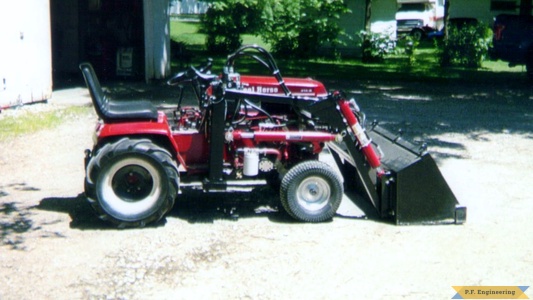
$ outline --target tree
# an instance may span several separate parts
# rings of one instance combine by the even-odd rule
[[[365,7],[365,27],[364,27],[366,32],[370,32],[371,30],[371,16],[372,4],[372,0],[366,0]]]
[[[350,11],[342,0],[221,0],[212,2],[209,9],[202,19],[202,29],[207,35],[206,45],[210,51],[219,52],[230,52],[239,47],[242,41],[240,37],[242,33],[254,33],[260,35],[263,40],[271,45],[272,50],[276,55],[288,57],[292,56],[305,57],[316,56],[320,47],[327,45],[334,46],[341,42],[338,38],[342,31],[338,23],[341,15]]]
[[[445,40],[448,39],[449,31],[449,16],[450,0],[444,0],[444,38]]]
[[[362,34],[361,48],[362,52],[362,58],[363,62],[370,62],[374,61],[375,54],[374,56],[372,49],[372,45],[371,38],[372,40],[371,25],[371,18],[372,4],[372,0],[366,0],[365,5],[365,19],[364,34]]]
[[[248,33],[253,33],[257,31],[261,24],[260,17],[263,10],[263,5],[264,1],[260,0],[222,0],[220,1],[212,1],[208,11],[201,17],[201,30],[207,34],[206,41],[206,46],[208,51],[218,53],[228,53],[237,49],[242,44],[241,34]]]
[[[350,12],[343,0],[266,0],[266,4],[263,13],[263,25],[259,32],[263,40],[271,44],[272,50],[276,55],[288,57],[295,56],[302,58],[316,56],[320,48],[325,45],[335,46],[340,43],[339,36],[342,32],[338,22],[342,14]]]

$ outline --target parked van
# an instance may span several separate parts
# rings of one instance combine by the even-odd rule
[[[508,62],[510,67],[518,65],[525,65],[528,77],[533,81],[533,16],[526,16],[505,14],[501,14],[495,18],[493,30],[493,47],[490,53],[492,58]]]
[[[396,14],[397,34],[399,36],[407,34],[411,34],[415,39],[421,39],[431,32],[442,30],[444,23],[444,0],[398,0],[399,9]]]

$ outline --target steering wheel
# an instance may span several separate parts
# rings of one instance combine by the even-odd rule
[[[202,83],[206,84],[212,81],[219,76],[213,75],[208,73],[212,66],[212,59],[209,59],[207,64],[199,69],[194,68],[196,67],[191,66],[185,71],[180,72],[175,75],[167,81],[167,85],[173,86],[188,83],[190,83],[195,80],[199,80]]]
[[[189,76],[189,70],[185,70],[187,71],[183,71],[176,74],[171,78],[167,80],[167,85],[173,86],[181,84],[188,83],[192,82],[193,77]]]

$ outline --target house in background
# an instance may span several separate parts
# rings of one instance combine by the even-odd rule
[[[0,111],[2,107],[49,99],[55,82],[79,76],[78,64],[84,60],[92,63],[100,76],[104,79],[118,76],[136,78],[147,81],[168,77],[170,72],[170,14],[177,10],[181,13],[200,13],[207,9],[207,3],[200,1],[178,0],[19,0],[15,1],[0,1],[0,39],[2,43],[0,59]],[[500,13],[523,14],[531,14],[531,0],[450,0],[450,17],[464,17],[475,18],[490,25],[494,17]],[[398,6],[395,0],[372,0],[371,30],[375,32],[396,32],[395,14]],[[367,0],[345,0],[352,12],[342,17],[340,24],[350,36],[355,36],[365,28],[365,4]],[[348,40],[344,51],[354,56],[358,54],[358,41]]]
[[[143,79],[147,81],[168,77],[170,72],[170,51],[169,0],[17,0],[17,1],[0,1],[0,38],[2,42],[0,61],[0,108],[20,104],[50,99],[54,83],[74,77],[80,77],[78,66],[81,61],[91,61],[99,75],[105,79],[118,76]]]
[[[169,7],[168,0],[38,0],[42,1],[50,1],[53,65],[54,77],[61,78],[79,74],[78,65],[81,61],[90,61],[99,75],[110,78],[117,76],[140,78],[147,80],[164,78],[169,75],[170,69]]]
[[[2,45],[0,49],[0,110],[4,107],[37,101],[41,101],[51,97],[52,90],[50,18],[48,1],[40,0],[34,1],[0,1],[0,38]]]
[[[193,0],[170,0],[170,16],[179,15],[196,15],[203,14],[208,10],[209,4],[203,1]]]
[[[450,0],[449,18],[474,18],[492,27],[494,17],[502,13],[515,14],[523,13],[528,11],[531,15],[531,4],[533,0]],[[358,33],[365,29],[365,5],[367,0],[346,0],[347,5],[352,12],[341,17],[340,24],[347,34],[356,39],[345,39],[347,45],[340,50],[343,54],[354,55],[352,54],[360,55]],[[383,33],[391,35],[394,38],[396,34],[396,22],[395,17],[398,7],[397,0],[372,0],[371,9],[370,30],[375,33]]]
[[[492,27],[494,17],[502,13],[517,14],[521,11],[521,7],[526,7],[529,2],[529,14],[531,14],[531,4],[532,0],[450,0],[449,18],[474,18]],[[371,31],[378,33],[396,33],[396,26],[395,15],[398,8],[397,0],[372,0],[371,25]],[[364,29],[365,7],[365,0],[347,0],[347,3],[353,14],[343,16],[341,23],[348,34],[355,34]],[[413,2],[423,2],[426,0],[413,0]]]
[[[531,4],[532,0],[455,0],[451,0],[449,11],[450,18],[474,18],[488,25],[492,26],[494,19],[497,15],[505,13],[508,14],[520,14],[521,6],[525,5],[527,1]],[[528,13],[531,14],[531,6]]]

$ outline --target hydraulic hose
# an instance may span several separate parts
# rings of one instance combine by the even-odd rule
[[[286,96],[291,96],[292,94],[286,85],[274,59],[268,51],[261,47],[257,45],[245,45],[232,54],[228,56],[226,66],[228,69],[234,65],[235,60],[239,57],[245,56],[249,56],[263,65],[268,68],[279,84],[283,90]],[[260,53],[263,57],[263,58],[253,53],[248,52],[249,49],[254,50]]]

